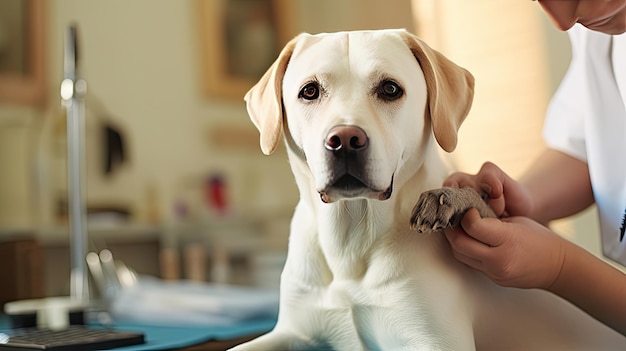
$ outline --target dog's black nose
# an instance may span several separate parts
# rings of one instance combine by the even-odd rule
[[[366,149],[368,145],[368,138],[366,133],[360,127],[347,125],[340,125],[332,128],[326,138],[325,143],[325,147],[330,151],[338,151],[351,152],[360,151]]]

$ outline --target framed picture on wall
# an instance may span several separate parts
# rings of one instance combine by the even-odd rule
[[[41,106],[44,102],[45,98],[45,89],[44,26],[45,0],[20,0],[18,1],[0,1],[0,103]]]
[[[203,78],[204,88],[209,97],[236,99],[242,99],[247,90],[251,88],[276,59],[281,49],[295,34],[293,19],[294,15],[293,8],[295,2],[291,0],[198,0],[200,18]]]

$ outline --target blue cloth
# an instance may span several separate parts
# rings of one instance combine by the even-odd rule
[[[211,340],[227,340],[245,336],[263,333],[271,330],[276,323],[276,319],[267,319],[263,320],[247,321],[232,326],[203,328],[199,327],[177,327],[155,326],[143,326],[135,324],[124,324],[116,325],[114,329],[143,332],[145,335],[146,344],[118,348],[114,350],[125,351],[163,350],[186,347],[202,343]]]

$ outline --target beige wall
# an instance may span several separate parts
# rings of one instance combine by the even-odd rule
[[[452,154],[461,170],[475,173],[485,161],[493,161],[514,176],[520,175],[544,146],[541,134],[544,113],[550,97],[560,80],[569,61],[569,51],[567,34],[556,30],[548,23],[545,15],[537,4],[520,1],[485,0],[468,2],[461,2],[454,0],[415,0],[417,17],[423,25],[419,27],[430,42],[456,62],[470,71],[475,77],[475,98],[471,111],[459,134],[459,148]]]
[[[77,23],[83,59],[82,73],[88,83],[87,116],[87,195],[89,205],[121,204],[129,206],[137,215],[137,220],[144,220],[149,209],[148,201],[156,200],[163,220],[171,215],[173,204],[178,198],[199,198],[198,184],[214,170],[226,174],[232,201],[238,213],[269,212],[290,213],[298,197],[284,153],[266,157],[258,150],[226,150],[217,148],[207,140],[210,129],[225,123],[256,132],[249,120],[242,100],[226,101],[206,97],[202,91],[199,34],[195,0],[109,0],[50,0],[48,5],[49,19],[47,31],[50,106],[44,111],[0,105],[0,231],[15,228],[33,228],[41,221],[46,226],[54,224],[53,214],[56,200],[65,190],[65,154],[63,112],[58,104],[58,87],[62,77],[62,52],[64,31],[70,23]],[[396,27],[413,28],[409,0],[382,2],[374,0],[325,0],[311,1],[299,0],[294,8],[296,31],[330,31],[348,29]],[[130,161],[111,177],[101,175],[98,123],[106,118],[121,127],[127,142]],[[156,196],[149,195],[151,189],[157,189]]]
[[[32,159],[35,147],[36,137],[33,127],[39,117],[36,112],[29,109],[5,107],[0,107],[0,228],[5,227],[24,229],[31,229],[34,213],[34,202],[32,198],[34,189],[32,187]]]
[[[48,7],[48,37],[49,107],[43,111],[16,106],[0,105],[0,232],[17,228],[30,229],[40,224],[53,225],[56,199],[65,191],[65,154],[63,114],[58,103],[58,86],[61,79],[63,34],[67,24],[77,23],[80,33],[81,52],[84,56],[83,73],[89,84],[88,115],[88,198],[91,205],[121,204],[129,206],[141,221],[145,219],[149,200],[156,199],[162,218],[168,218],[175,199],[197,197],[199,180],[216,170],[226,174],[231,198],[236,210],[241,213],[264,211],[288,213],[297,199],[296,190],[284,154],[266,157],[256,150],[220,150],[206,140],[211,128],[226,123],[254,131],[242,101],[226,101],[208,98],[202,93],[201,65],[195,0],[176,1],[156,0],[51,0]],[[373,0],[298,0],[294,7],[296,30],[313,32],[375,28],[406,28],[420,33],[429,43],[472,72],[477,78],[476,98],[472,112],[461,131],[459,149],[453,154],[462,170],[473,172],[486,160],[495,161],[514,175],[520,175],[542,146],[540,131],[544,108],[570,60],[566,34],[554,30],[536,4],[520,1],[487,0],[467,2],[452,0],[400,0],[388,2]],[[104,113],[123,129],[130,161],[111,177],[102,176],[97,123]],[[576,233],[575,227],[585,231],[595,228],[592,214],[584,216],[583,226],[562,225],[563,231]],[[148,196],[150,189],[157,189],[157,197]],[[419,27],[413,24],[413,15],[421,21]],[[587,245],[598,247],[593,238]]]

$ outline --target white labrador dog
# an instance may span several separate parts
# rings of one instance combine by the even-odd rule
[[[317,35],[301,34],[286,45],[275,62],[246,96],[248,111],[259,132],[262,151],[268,155],[275,150],[283,134],[290,162],[301,196],[292,220],[288,257],[282,275],[279,319],[272,332],[239,346],[235,350],[463,350],[626,350],[626,338],[604,326],[561,299],[543,291],[502,288],[455,260],[444,237],[438,232],[421,234],[411,229],[413,209],[421,192],[439,187],[450,171],[440,157],[439,147],[449,152],[456,148],[458,129],[469,110],[473,96],[473,77],[405,30],[385,30],[330,33]],[[429,223],[437,228],[450,223]],[[455,203],[456,192],[449,202]]]

